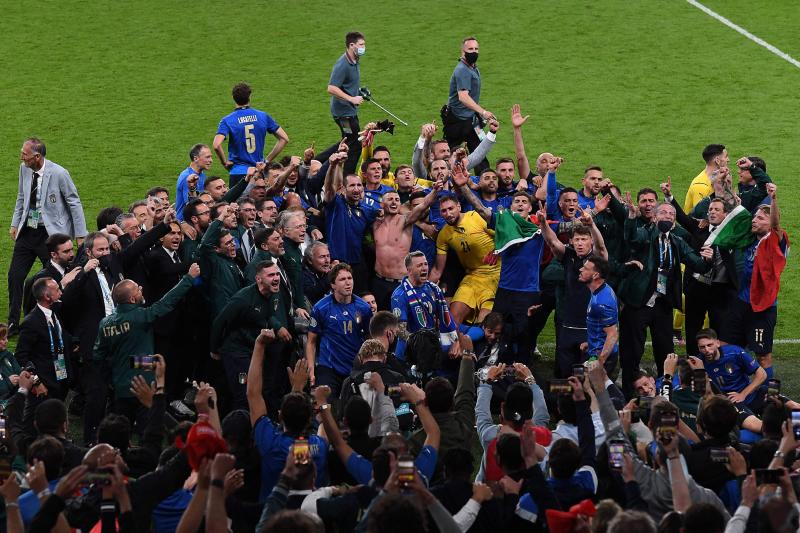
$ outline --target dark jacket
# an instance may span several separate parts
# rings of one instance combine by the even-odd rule
[[[13,375],[19,375],[22,370],[14,354],[8,350],[0,352],[0,404],[8,399],[17,389],[17,385],[12,384],[9,378]]]
[[[454,397],[453,411],[441,413],[432,413],[440,428],[441,438],[438,453],[437,466],[431,482],[436,483],[443,481],[443,468],[442,459],[449,449],[469,447],[477,438],[475,427],[475,404],[477,399],[474,379],[475,363],[470,357],[461,358],[457,388]],[[410,436],[409,447],[412,454],[416,456],[421,450],[427,436],[424,429],[419,429]]]
[[[63,277],[61,273],[52,265],[52,262],[48,262],[46,266],[25,281],[23,291],[23,313],[28,314],[36,304],[35,298],[33,298],[32,289],[33,283],[37,280],[46,277],[50,277],[60,284]]]
[[[222,221],[216,220],[210,224],[195,253],[201,269],[204,287],[211,306],[211,313],[214,317],[218,315],[229,301],[233,295],[243,287],[245,283],[243,273],[234,259],[216,253],[222,228]]]
[[[180,282],[181,278],[187,273],[190,263],[181,260],[179,251],[175,251],[179,261],[176,264],[161,245],[152,249],[145,257],[145,263],[148,274],[147,292],[145,293],[146,303],[158,301]],[[154,330],[157,335],[170,335],[177,331],[181,315],[186,306],[183,300],[174,309],[154,323]]]
[[[328,281],[327,274],[321,274],[316,272],[313,268],[304,263],[302,270],[302,282],[304,295],[308,301],[311,308],[330,291],[330,285]]]
[[[643,307],[655,291],[660,258],[659,241],[660,233],[655,224],[638,225],[635,219],[628,218],[625,222],[625,239],[632,251],[632,258],[641,262],[644,270],[632,269],[620,285],[619,296],[624,303],[636,307]],[[682,309],[682,289],[681,274],[679,265],[683,263],[697,272],[704,273],[711,267],[710,263],[705,261],[677,234],[670,232],[670,247],[673,259],[673,267],[668,281],[667,296],[675,309]]]
[[[279,299],[276,294],[265,298],[258,289],[257,285],[253,284],[242,289],[235,294],[221,311],[212,324],[210,344],[211,351],[216,353],[239,354],[247,354],[251,353],[256,340],[262,329],[267,328],[277,330],[285,326],[276,318],[276,311],[279,305]]]
[[[131,379],[137,375],[144,375],[149,382],[153,373],[131,368],[131,356],[150,355],[154,353],[153,324],[161,317],[171,312],[192,286],[192,278],[186,275],[177,285],[160,300],[149,307],[138,304],[119,304],[114,312],[100,322],[92,358],[96,361],[105,361],[111,368],[113,385],[117,399],[133,397],[130,391]]]
[[[286,274],[292,290],[292,300],[295,308],[306,308],[306,310],[311,310],[306,305],[303,288],[303,284],[302,261],[303,257],[300,249],[300,245],[288,238],[284,238],[284,245],[285,253],[280,259],[281,264]]]
[[[16,355],[17,361],[23,366],[30,363],[36,367],[36,373],[47,388],[49,397],[65,399],[69,385],[74,376],[74,370],[71,364],[72,338],[59,321],[61,328],[48,326],[44,312],[37,305],[21,322]],[[63,343],[63,356],[67,372],[67,379],[57,380],[55,365],[57,354],[60,349],[59,334]],[[51,347],[51,332],[53,341]]]

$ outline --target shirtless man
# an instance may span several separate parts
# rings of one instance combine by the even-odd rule
[[[426,195],[423,201],[406,214],[401,213],[401,205],[399,193],[393,190],[384,194],[382,200],[383,216],[376,219],[373,225],[376,258],[375,263],[375,271],[372,278],[371,289],[377,301],[378,309],[383,310],[389,309],[393,292],[406,274],[404,263],[405,257],[409,253],[413,236],[412,228],[434,201],[438,192],[442,187],[442,182],[436,182],[431,192]]]

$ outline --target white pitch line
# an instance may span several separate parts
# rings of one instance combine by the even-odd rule
[[[784,52],[729,20],[721,15],[700,3],[695,0],[686,0],[689,4],[695,7],[739,33],[755,43],[765,48],[777,56],[783,59],[799,69],[800,67],[800,62]]]

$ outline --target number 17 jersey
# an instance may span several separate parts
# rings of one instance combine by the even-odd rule
[[[219,124],[217,133],[226,137],[228,141],[228,159],[235,164],[230,170],[230,174],[245,174],[248,167],[253,166],[264,159],[265,135],[275,133],[280,127],[270,115],[262,111],[247,107],[236,109],[230,114],[222,118]]]

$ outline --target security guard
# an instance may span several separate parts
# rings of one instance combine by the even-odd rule
[[[172,311],[192,287],[194,279],[200,275],[200,267],[195,263],[190,266],[188,274],[183,277],[177,285],[151,306],[145,308],[142,287],[130,280],[124,280],[115,285],[111,295],[115,306],[114,313],[102,319],[99,325],[93,353],[93,359],[104,363],[110,367],[112,384],[115,392],[114,411],[127,416],[132,422],[138,422],[141,428],[145,411],[130,391],[131,381],[135,375],[143,375],[149,383],[152,379],[152,362],[142,363],[141,356],[148,356],[154,352],[154,343],[152,326],[158,319]],[[102,398],[91,398],[91,401],[102,401]]]

